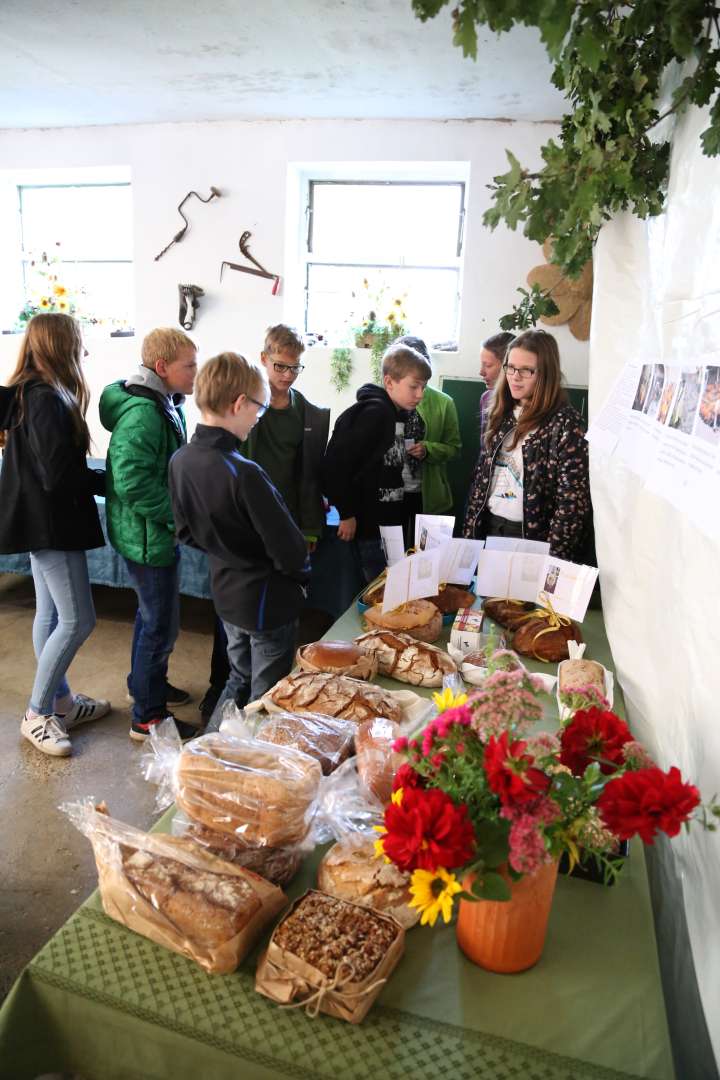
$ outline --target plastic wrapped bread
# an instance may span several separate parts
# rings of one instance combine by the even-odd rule
[[[289,747],[271,745],[255,740],[242,740],[214,732],[194,740],[183,748],[178,761],[175,782],[175,801],[189,817],[215,831],[240,837],[253,845],[276,847],[292,846],[303,840],[308,831],[322,774],[319,762],[306,754]]]
[[[380,674],[414,685],[423,686],[441,686],[444,677],[457,671],[456,663],[447,653],[429,643],[418,641],[405,633],[388,630],[374,630],[355,639],[357,645],[361,650],[374,658],[377,663]]]
[[[323,673],[296,672],[281,680],[256,703],[252,703],[245,711],[263,707],[268,711],[275,712],[279,710],[296,713],[314,712],[351,720],[357,723],[378,716],[384,716],[399,722],[403,719],[403,708],[393,697],[391,693],[377,686],[360,680]]]
[[[283,892],[270,882],[244,868],[227,863],[203,850],[190,840],[162,834],[148,834],[107,817],[92,806],[92,800],[63,806],[75,825],[91,840],[96,861],[102,905],[108,916],[154,942],[197,962],[209,973],[233,972],[267,925],[288,902]]]
[[[325,776],[337,768],[352,752],[356,726],[352,720],[311,712],[301,714],[284,711],[277,711],[261,718],[256,729],[256,737],[261,741],[283,746],[288,746],[301,751],[318,760]]]
[[[280,887],[287,885],[295,875],[312,846],[306,841],[300,845],[289,847],[270,847],[251,844],[239,836],[212,830],[188,817],[183,811],[178,810],[174,814],[171,825],[172,835],[189,838],[208,853],[235,865],[244,867]]]
[[[399,734],[398,725],[384,717],[361,723],[358,727],[355,741],[358,773],[361,781],[367,790],[384,805],[390,801],[393,777],[402,760],[400,756],[394,753],[392,747]]]
[[[407,930],[419,921],[420,911],[410,907],[410,875],[401,871],[394,865],[376,856],[372,838],[360,833],[342,839],[327,851],[318,867],[318,888],[328,894],[381,912],[392,917]]]

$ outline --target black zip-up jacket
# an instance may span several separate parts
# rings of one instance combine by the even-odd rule
[[[572,561],[581,557],[588,540],[592,517],[588,464],[588,450],[583,421],[572,405],[564,404],[536,431],[529,434],[522,447],[523,467],[523,534],[526,538],[550,542],[550,554]],[[489,495],[495,461],[503,441],[515,426],[514,418],[510,415],[503,422],[491,446],[481,449],[467,501],[463,532],[464,537],[482,537],[481,520]]]
[[[235,436],[224,428],[198,424],[191,442],[177,451],[170,461],[169,478],[174,517],[179,541],[208,552],[211,575],[211,589],[216,611],[223,620],[248,631],[273,630],[296,619],[303,603],[310,569],[306,542],[280,495],[262,468],[240,454]]]
[[[18,386],[0,387],[0,430],[6,431],[6,442],[0,475],[0,553],[7,554],[43,550],[80,551],[104,546],[105,542],[93,494],[104,494],[105,471],[88,469],[85,453],[77,444],[70,411],[60,396],[49,384],[38,381],[25,384],[23,391],[23,416],[19,424],[20,392]]]
[[[403,501],[380,501],[380,490],[401,492],[403,487],[402,472],[403,459],[386,460],[387,453],[395,444],[397,423],[408,419],[409,413],[396,407],[384,389],[374,384],[366,384],[357,391],[355,404],[343,412],[337,420],[326,451],[323,469],[323,493],[338,510],[341,521],[354,516],[357,520],[357,537],[362,538],[377,537],[379,525],[404,524]]]

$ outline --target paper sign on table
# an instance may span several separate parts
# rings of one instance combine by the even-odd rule
[[[393,610],[409,600],[438,595],[440,581],[439,577],[440,549],[436,548],[430,551],[425,551],[406,557],[388,568],[384,592],[382,608],[383,612]]]
[[[574,563],[548,556],[541,573],[542,581],[537,600],[546,606],[551,605],[555,611],[580,623],[584,618],[598,574],[597,568]]]
[[[490,550],[511,551],[535,554],[549,554],[550,548],[549,542],[518,538],[495,536],[487,536],[485,543],[485,549]]]
[[[470,585],[476,568],[480,552],[483,548],[485,541],[456,538],[446,541],[437,550],[441,552],[439,575],[441,582],[462,585]]]
[[[452,537],[455,524],[455,517],[446,515],[417,514],[415,521],[415,549],[420,550],[428,550],[441,544]]]
[[[382,545],[387,565],[391,566],[401,560],[405,555],[405,546],[402,526],[385,526],[381,525],[379,528]]]

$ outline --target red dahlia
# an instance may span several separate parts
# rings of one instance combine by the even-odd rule
[[[672,837],[678,834],[682,825],[700,803],[700,795],[696,786],[683,782],[679,770],[674,766],[666,773],[656,767],[626,773],[608,782],[597,803],[600,816],[607,827],[621,839],[628,839],[637,833],[645,843],[652,845],[656,831],[661,831]]]
[[[391,804],[386,808],[384,822],[387,831],[383,838],[384,853],[404,872],[419,869],[434,871],[439,867],[450,868],[462,866],[470,859],[475,847],[474,831],[465,806],[456,806],[447,794],[438,789],[415,788],[404,788],[400,805]]]
[[[581,776],[591,762],[598,761],[603,773],[609,774],[624,763],[623,746],[633,738],[626,723],[612,712],[595,707],[576,712],[572,720],[561,734],[561,763],[571,769],[574,775]]]
[[[491,736],[488,741],[484,756],[484,766],[490,788],[499,796],[503,804],[523,804],[534,800],[549,789],[550,779],[542,771],[534,767],[534,757],[523,753],[527,745],[526,741],[518,740],[510,744],[508,733],[504,731],[499,737]]]
[[[393,777],[392,790],[395,791],[401,788],[405,789],[424,786],[424,778],[418,773],[407,763],[403,763],[397,769]]]

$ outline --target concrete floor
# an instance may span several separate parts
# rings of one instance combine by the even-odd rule
[[[4,997],[22,968],[96,886],[96,872],[90,844],[58,809],[59,803],[89,795],[106,801],[113,817],[146,829],[158,816],[154,805],[155,789],[140,776],[140,760],[145,748],[129,739],[130,716],[125,684],[135,610],[135,596],[130,590],[93,587],[98,622],[95,630],[80,651],[68,673],[71,688],[113,701],[113,711],[106,717],[72,734],[73,756],[63,759],[44,756],[20,736],[19,726],[35,674],[30,632],[34,613],[34,594],[31,578],[0,574],[0,777],[1,854],[0,893],[0,1001]],[[179,718],[193,724],[200,721],[197,705],[206,690],[212,646],[213,611],[209,601],[181,598],[181,634],[170,662],[169,681],[192,692],[193,702],[175,710]],[[321,615],[320,621],[304,620],[301,640],[312,640],[323,633],[329,620]]]

